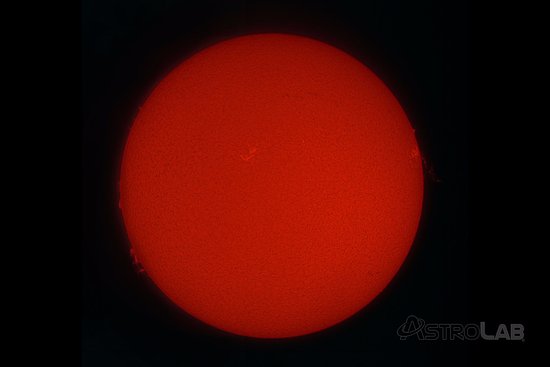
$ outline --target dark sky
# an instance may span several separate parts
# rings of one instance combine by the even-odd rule
[[[496,322],[507,315],[489,313],[491,307],[478,304],[487,290],[472,280],[480,260],[475,254],[483,240],[472,231],[479,227],[479,217],[471,214],[475,196],[472,192],[472,137],[479,129],[479,117],[472,113],[470,25],[468,1],[293,1],[270,1],[82,0],[82,121],[84,233],[82,245],[83,297],[82,324],[82,356],[84,366],[159,366],[205,365],[207,361],[229,366],[298,365],[365,366],[377,361],[388,365],[463,366],[476,357],[480,345],[473,343],[400,341],[395,330],[412,313],[430,322],[476,322],[485,319]],[[157,82],[176,65],[195,52],[220,40],[239,35],[260,32],[282,32],[309,36],[339,47],[364,63],[381,78],[397,97],[415,127],[420,147],[426,159],[426,190],[423,217],[413,248],[402,269],[386,290],[372,303],[349,320],[333,328],[314,335],[284,341],[261,341],[237,337],[210,328],[182,312],[162,296],[145,276],[137,274],[128,255],[128,244],[118,211],[116,185],[120,156],[126,133],[140,105]]]

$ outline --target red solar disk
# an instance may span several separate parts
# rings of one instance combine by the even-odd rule
[[[321,42],[302,37],[277,34],[263,34],[235,38],[209,47],[186,60],[161,81],[141,108],[128,137],[123,159],[120,184],[121,208],[129,238],[139,262],[160,290],[183,310],[210,325],[232,333],[261,338],[291,337],[319,331],[341,322],[367,305],[383,290],[401,266],[414,239],[422,208],[423,180],[421,157],[410,123],[395,97],[373,72],[348,54]]]

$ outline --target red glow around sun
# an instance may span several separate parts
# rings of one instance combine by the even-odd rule
[[[266,34],[234,38],[203,50],[181,64],[158,85],[142,107],[130,132],[124,154],[120,182],[121,207],[130,241],[147,274],[172,301],[194,317],[222,330],[251,337],[274,338],[297,336],[325,329],[353,315],[376,297],[398,271],[414,239],[422,207],[423,181],[421,158],[412,127],[395,97],[372,71],[347,54],[321,42],[291,35]]]

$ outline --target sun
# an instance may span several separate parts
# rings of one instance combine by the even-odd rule
[[[120,204],[128,236],[138,259],[159,289],[183,310],[206,323],[230,333],[261,338],[285,338],[316,332],[337,324],[366,306],[384,289],[403,263],[414,239],[422,209],[423,191],[422,161],[412,126],[396,98],[374,73],[353,57],[325,43],[299,36],[276,34],[261,34],[234,38],[204,49],[179,65],[158,84],[141,108],[130,131],[125,148],[120,178]]]

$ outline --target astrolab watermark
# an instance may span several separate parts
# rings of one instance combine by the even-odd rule
[[[427,323],[422,319],[414,315],[409,315],[406,320],[397,330],[397,334],[401,340],[413,339],[422,340],[491,340],[489,341],[501,340],[524,341],[524,324],[500,324],[492,330],[489,330],[485,322],[464,324],[456,323]]]

